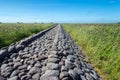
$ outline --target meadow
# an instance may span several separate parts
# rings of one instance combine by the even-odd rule
[[[0,23],[0,48],[4,47],[16,42],[17,41],[21,40],[22,39],[38,32],[53,26],[55,24],[51,23],[44,23],[46,24],[42,23]]]
[[[104,80],[120,80],[120,24],[63,24],[63,26],[65,29],[70,35],[75,42],[80,48],[86,56],[86,61],[91,64],[102,78]]]

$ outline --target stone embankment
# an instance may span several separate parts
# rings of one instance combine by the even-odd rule
[[[100,80],[100,78],[96,71],[88,63],[84,61],[84,57],[82,53],[79,49],[74,43],[73,41],[66,32],[61,26],[62,25],[57,25],[53,27],[38,33],[38,34],[33,35],[18,42],[0,50],[0,80]]]

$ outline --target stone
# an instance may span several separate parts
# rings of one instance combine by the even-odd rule
[[[18,76],[13,76],[15,77],[12,77],[6,80],[20,80]]]
[[[74,63],[70,62],[69,60],[65,60],[65,66],[69,69],[73,69],[75,67]]]
[[[24,76],[25,74],[25,72],[21,72],[17,75],[20,77]]]
[[[37,73],[32,76],[32,80],[40,80],[40,75],[41,74]]]
[[[18,53],[13,53],[10,57],[10,58],[14,58],[15,56],[15,59],[18,55]]]
[[[69,55],[69,52],[67,51],[63,51],[63,55],[65,56]]]
[[[26,65],[22,65],[18,67],[19,70],[23,69],[27,69],[27,65],[25,64]]]
[[[5,68],[1,70],[1,75],[3,75],[5,77],[9,77],[13,70],[13,68],[9,66],[10,67],[5,67]]]
[[[15,49],[15,45],[11,45],[10,47],[9,45],[8,52],[15,52],[16,48]]]
[[[49,54],[52,54],[57,55],[59,53],[56,51],[50,51]]]
[[[74,72],[75,70],[78,74],[79,75],[83,75],[83,71],[79,68],[74,68]]]
[[[29,75],[23,75],[21,78],[21,80],[27,80],[31,79],[31,76]]]
[[[1,69],[2,70],[6,68],[7,66],[8,68],[8,64],[2,64]]]
[[[13,77],[18,75],[19,71],[20,70],[15,70],[11,73],[10,77]]]
[[[59,78],[55,76],[51,76],[47,77],[41,77],[40,80],[59,80]]]
[[[98,78],[100,77],[96,75],[95,75],[92,73],[90,73],[90,76],[93,77],[94,80],[98,80],[97,79],[100,80]]]
[[[87,80],[84,75],[80,75],[81,80]]]
[[[59,58],[58,55],[54,54],[51,54],[47,57],[50,58]]]
[[[32,75],[38,72],[41,73],[41,69],[40,69],[37,67],[32,67],[29,71],[28,73]]]
[[[62,62],[59,62],[60,67],[61,66],[65,65],[65,61],[60,61]]]
[[[0,80],[6,80],[6,78],[5,78],[1,76],[0,75]]]
[[[30,65],[34,65],[36,62],[37,61],[31,60],[30,61]]]
[[[42,55],[39,57],[40,61],[47,59],[47,56],[43,55]]]
[[[30,70],[32,66],[30,64],[27,68],[27,70]]]
[[[22,66],[22,63],[20,62],[15,62],[13,68],[15,69],[19,67],[20,66]]]
[[[66,66],[62,66],[61,68],[61,72],[66,71],[68,71],[68,68]]]
[[[19,51],[23,49],[24,47],[24,45],[17,44],[19,45],[16,46],[16,50]]]
[[[55,58],[50,58],[49,57],[48,62],[54,63],[58,63],[60,60],[61,59]]]
[[[79,80],[79,76],[77,72],[73,70],[69,70],[68,72],[70,76],[73,80]]]
[[[85,73],[86,79],[89,80],[94,80],[90,74],[89,73]]]
[[[68,72],[64,72],[66,71],[60,73],[60,79],[62,79],[69,76]]]
[[[41,68],[42,66],[43,65],[39,62],[37,62],[37,64],[36,62],[34,66],[37,67]]]
[[[61,79],[63,80],[70,80],[69,77],[65,77],[63,78]]]
[[[60,69],[60,65],[55,63],[47,63],[47,69],[50,70],[59,70]]]
[[[40,80],[60,80],[58,78],[59,74],[59,70],[48,70],[41,76]]]
[[[0,62],[4,60],[5,57],[9,56],[9,54],[7,49],[2,49],[4,50],[0,50]]]
[[[76,56],[72,55],[68,55],[67,58],[69,61],[74,62],[75,62]]]

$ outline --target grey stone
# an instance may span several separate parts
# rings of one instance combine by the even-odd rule
[[[41,68],[42,66],[43,65],[39,62],[37,62],[37,64],[36,62],[34,66],[37,67]]]
[[[19,45],[16,46],[16,50],[19,51],[23,49],[24,47],[24,45],[17,44]]]
[[[5,68],[1,70],[1,75],[3,75],[5,77],[9,77],[13,70],[13,68],[11,67],[5,67]]]
[[[58,63],[60,60],[61,59],[55,58],[50,58],[49,57],[48,62],[54,63]]]
[[[79,76],[77,72],[73,70],[69,70],[68,72],[70,76],[73,80],[79,80]]]
[[[12,77],[6,80],[20,80],[18,76],[13,76],[15,77]]]
[[[0,80],[7,80],[7,79],[1,76],[0,75]]]
[[[32,66],[33,65],[28,65],[27,70],[30,70]]]
[[[73,69],[75,67],[74,63],[70,62],[69,60],[65,60],[65,66],[69,69]]]
[[[90,74],[86,73],[85,72],[86,79],[89,80],[94,80]]]
[[[58,53],[56,50],[54,51],[50,51],[49,54],[52,54],[57,55]]]
[[[37,73],[32,76],[32,80],[40,80],[40,75],[41,74]]]
[[[69,77],[65,77],[60,80],[70,80]]]
[[[75,70],[78,74],[79,75],[83,75],[83,71],[79,68],[74,68],[74,72]]]
[[[28,73],[32,75],[38,72],[41,73],[41,69],[37,67],[32,67],[29,71]]]
[[[50,58],[58,58],[58,55],[54,54],[51,54],[47,57]]]
[[[7,49],[2,49],[4,50],[0,50],[0,62],[4,60],[5,57],[9,56],[9,54]]]
[[[21,70],[22,69],[27,69],[27,65],[22,65],[17,68]]]
[[[13,53],[10,57],[10,58],[14,58],[15,56],[15,59],[18,55],[18,53]]]
[[[51,79],[56,80],[60,80],[58,78],[59,74],[59,70],[48,70],[41,76],[40,80],[50,80],[48,79],[53,80]]]
[[[26,74],[25,73],[25,72],[21,72],[17,75],[20,77],[21,77]]]
[[[9,45],[8,52],[15,52],[16,48],[15,49],[15,45],[11,45],[10,47]]]
[[[72,55],[68,55],[67,58],[69,61],[74,62],[75,62],[76,56]]]
[[[92,73],[90,73],[90,76],[94,78],[92,79],[98,80],[100,79],[98,79],[99,77],[100,76],[95,75]]]
[[[10,77],[13,77],[18,75],[19,71],[20,70],[15,70],[11,73]]]
[[[63,55],[65,56],[69,55],[69,52],[67,51],[63,51]]]
[[[27,80],[31,79],[31,76],[29,75],[23,75],[21,78],[21,80]]]
[[[62,73],[64,71],[68,71],[68,68],[66,66],[62,66],[61,69]]]
[[[59,70],[60,69],[60,65],[55,63],[47,63],[47,69],[52,70]]]
[[[7,66],[8,68],[8,64],[2,64],[1,69],[2,70],[6,68]]]
[[[87,80],[85,76],[84,75],[80,75],[81,80]]]
[[[60,79],[62,79],[69,76],[68,72],[64,72],[66,71],[60,73]]]
[[[13,68],[15,69],[22,65],[22,63],[20,62],[15,62]]]
[[[59,80],[59,78],[55,76],[51,76],[47,77],[41,77],[40,80]]]

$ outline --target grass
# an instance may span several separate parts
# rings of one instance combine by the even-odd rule
[[[79,47],[83,50],[84,54],[86,54],[87,57],[86,61],[90,63],[91,65],[95,67],[95,68],[104,80],[120,80],[120,24],[65,24],[63,25],[65,29],[68,32]]]
[[[55,24],[51,23],[46,24],[40,23],[42,24],[38,23],[28,23],[30,24],[26,23],[1,23],[0,26],[0,48],[10,45],[10,44],[20,40],[31,35],[36,33],[49,27],[53,26]]]

